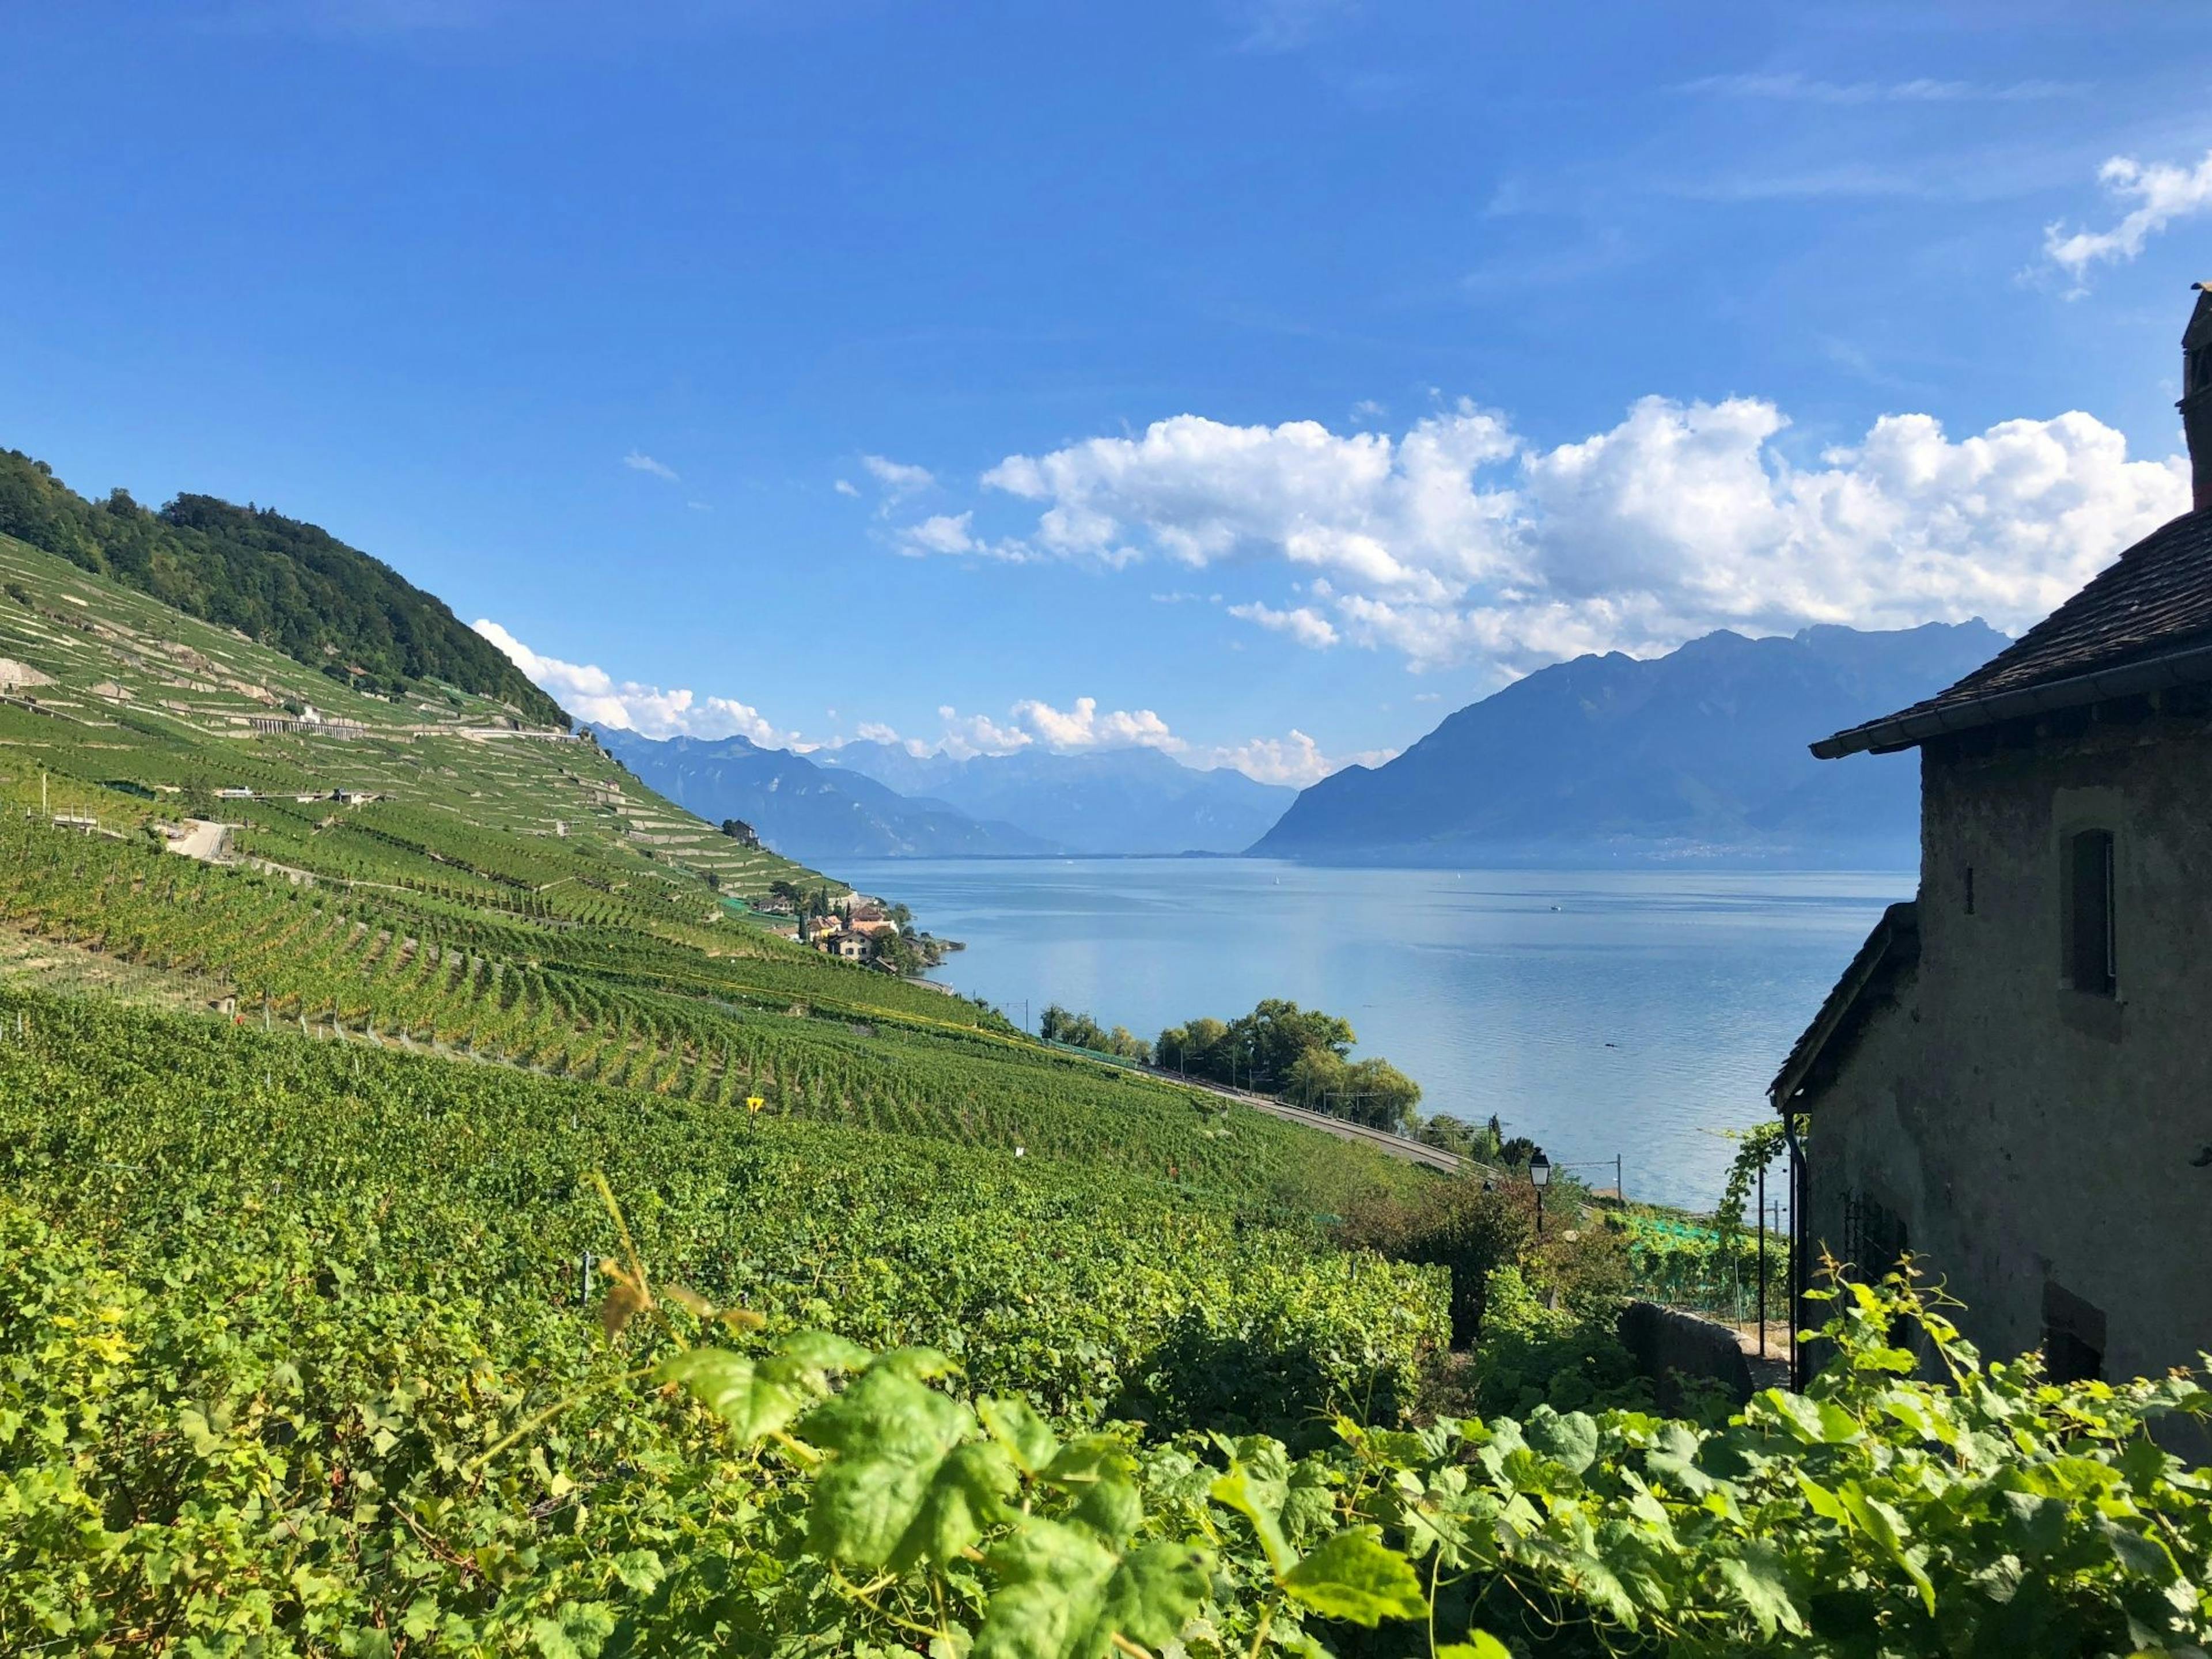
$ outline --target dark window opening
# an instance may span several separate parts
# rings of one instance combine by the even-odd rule
[[[1974,867],[1970,865],[1965,870],[1964,896],[1966,915],[1974,915],[1976,908],[1975,873]]]
[[[1853,1192],[1846,1197],[1844,1219],[1844,1255],[1854,1276],[1868,1283],[1892,1271],[1909,1250],[1909,1235],[1903,1219],[1876,1200],[1863,1193]]]
[[[2055,1282],[2045,1281],[2043,1297],[2045,1367],[2050,1380],[2058,1382],[2092,1381],[2102,1378],[2107,1323],[2102,1311]]]
[[[2087,830],[2071,836],[2067,842],[2068,914],[2067,980],[2074,989],[2105,996],[2115,995],[2117,986],[2117,945],[2114,910],[2114,841],[2110,830]]]

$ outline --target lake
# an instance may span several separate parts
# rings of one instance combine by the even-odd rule
[[[908,903],[928,930],[968,943],[934,976],[1028,1023],[1053,1001],[1147,1036],[1199,1014],[1229,1018],[1274,995],[1346,1017],[1359,1034],[1358,1053],[1383,1055],[1423,1085],[1422,1112],[1501,1119],[1559,1162],[1607,1161],[1584,1175],[1609,1186],[1611,1158],[1621,1155],[1630,1197],[1706,1207],[1717,1198],[1732,1150],[1723,1133],[1765,1115],[1765,1086],[1887,903],[1912,896],[1914,873],[1346,870],[1254,860],[1163,859],[841,861],[838,872],[862,890]]]

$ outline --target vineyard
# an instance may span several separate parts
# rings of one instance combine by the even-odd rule
[[[1911,1286],[1853,1287],[1833,1332],[1838,1356],[1808,1397],[1766,1394],[1730,1425],[1672,1423],[1629,1410],[1401,1424],[1447,1323],[1438,1276],[1329,1249],[1310,1227],[1257,1222],[1218,1194],[1130,1171],[1045,1161],[209,1022],[15,994],[0,1003],[0,1620],[20,1648],[91,1652],[581,1655],[922,1650],[1006,1655],[1306,1652],[1472,1653],[1975,1652],[1990,1632],[2035,1652],[2181,1651],[2212,1635],[2208,1488],[2142,1435],[2145,1423],[2208,1407],[2193,1382],[2048,1387],[2028,1364],[1981,1367]],[[1917,1382],[1891,1334],[1901,1319],[1929,1334],[1950,1380]]]
[[[2209,1489],[2148,1433],[2209,1403],[2191,1381],[2048,1387],[2031,1364],[1983,1366],[1911,1281],[1846,1288],[1819,1382],[1694,1424],[1650,1416],[1609,1322],[1632,1273],[1687,1300],[1743,1278],[1742,1231],[1638,1213],[1530,1237],[1526,1184],[1452,1182],[1210,1096],[1025,1039],[990,1008],[799,948],[746,918],[772,880],[834,883],[688,819],[584,741],[520,724],[515,707],[428,684],[387,702],[3,537],[0,546],[0,1652],[250,1657],[867,1653],[1035,1659],[1395,1655],[2200,1653],[2212,1639]],[[184,818],[225,827],[214,862],[169,851]]]

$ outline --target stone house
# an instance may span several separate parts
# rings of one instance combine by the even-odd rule
[[[2127,550],[2078,594],[1980,669],[1929,701],[1814,744],[1820,758],[1917,748],[1922,774],[1922,859],[1917,900],[1889,908],[1793,1050],[1770,1091],[1790,1136],[1801,1273],[1826,1249],[1865,1273],[1881,1273],[1906,1249],[1962,1304],[1961,1330],[1993,1357],[2040,1348],[2057,1377],[2156,1376],[2212,1348],[2212,293],[2202,293],[2185,336],[2185,424],[2192,459],[2194,507]]]

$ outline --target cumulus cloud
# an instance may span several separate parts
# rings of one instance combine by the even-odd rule
[[[679,476],[673,469],[647,454],[635,449],[624,456],[623,464],[629,468],[671,483],[679,481]]]
[[[863,467],[881,487],[889,500],[896,501],[934,487],[935,477],[927,469],[919,465],[900,463],[879,455],[870,454],[860,457]]]
[[[1278,610],[1258,601],[1229,606],[1229,614],[1272,630],[1284,633],[1299,643],[1320,649],[1334,645],[1340,637],[1335,628],[1322,613],[1309,605]]]
[[[847,479],[840,477],[834,482],[833,488],[837,494],[849,497],[857,497],[860,493],[858,487]]]
[[[1583,651],[1660,652],[1717,627],[1777,633],[1820,622],[1886,629],[1979,616],[2014,631],[2048,611],[2124,546],[2189,506],[2185,463],[2129,459],[2123,434],[2081,412],[2007,422],[1954,440],[1929,415],[1886,415],[1856,445],[1795,461],[1777,443],[1789,422],[1773,404],[1753,398],[1689,404],[1656,397],[1642,400],[1612,429],[1550,448],[1526,444],[1500,416],[1461,402],[1420,421],[1402,434],[1333,432],[1313,422],[1240,428],[1186,414],[1131,436],[1093,438],[1041,456],[1011,456],[986,475],[987,485],[1038,506],[1035,545],[1062,557],[1287,566],[1304,580],[1302,601],[1285,608],[1255,600],[1231,607],[1238,617],[1317,649],[1341,641],[1401,654],[1415,669],[1475,659],[1504,676]]]
[[[2074,281],[2075,295],[2082,292],[2090,267],[2101,263],[2130,261],[2139,256],[2148,239],[2177,220],[2212,210],[2212,150],[2204,158],[2194,166],[2143,162],[2130,157],[2112,157],[2100,168],[2099,181],[2115,204],[2128,207],[2121,218],[2107,229],[2069,231],[2058,222],[2045,227],[2045,256]]]
[[[1230,767],[1259,781],[1304,788],[1348,765],[1379,766],[1397,756],[1397,749],[1370,750],[1334,757],[1324,755],[1314,738],[1294,727],[1285,738],[1255,738],[1242,744],[1208,750],[1200,759],[1206,768]]]
[[[797,742],[797,734],[781,731],[750,706],[723,696],[700,696],[689,689],[667,689],[632,681],[617,681],[597,665],[574,664],[534,652],[495,621],[477,619],[472,628],[507,655],[532,680],[586,726],[619,727],[653,738],[684,736],[713,739],[738,735],[768,747],[789,747]]]
[[[1015,705],[1012,713],[1018,725],[1048,747],[1060,752],[1146,746],[1175,753],[1189,746],[1170,732],[1164,720],[1152,709],[1100,712],[1096,697],[1077,698],[1073,707],[1064,712],[1040,700],[1025,700]]]
[[[1036,556],[1025,544],[1009,539],[988,541],[972,533],[973,511],[952,515],[939,514],[897,529],[892,537],[893,550],[910,558],[939,556],[968,556],[1010,563],[1028,563]]]
[[[1328,757],[1312,737],[1294,727],[1285,738],[1256,737],[1239,744],[1195,744],[1176,733],[1155,710],[1101,710],[1095,697],[1079,697],[1066,710],[1035,698],[1014,703],[1004,721],[982,714],[962,714],[951,705],[939,708],[942,732],[934,741],[902,736],[890,726],[861,726],[860,736],[901,748],[917,758],[941,753],[963,761],[980,756],[1002,756],[1032,749],[1059,754],[1080,754],[1139,747],[1155,749],[1195,769],[1234,769],[1259,781],[1304,787],[1348,764],[1380,765],[1399,752],[1392,748]]]
[[[985,486],[1046,505],[1036,537],[1048,552],[1115,563],[1133,561],[1149,547],[1195,567],[1269,549],[1301,565],[1342,572],[1366,584],[1441,597],[1450,584],[1480,577],[1495,556],[1498,524],[1510,513],[1510,495],[1468,488],[1472,470],[1510,456],[1516,444],[1502,417],[1467,404],[1419,422],[1400,441],[1378,433],[1334,434],[1316,421],[1243,428],[1188,414],[1155,422],[1139,437],[1094,438],[1040,457],[1012,456],[984,475]]]

